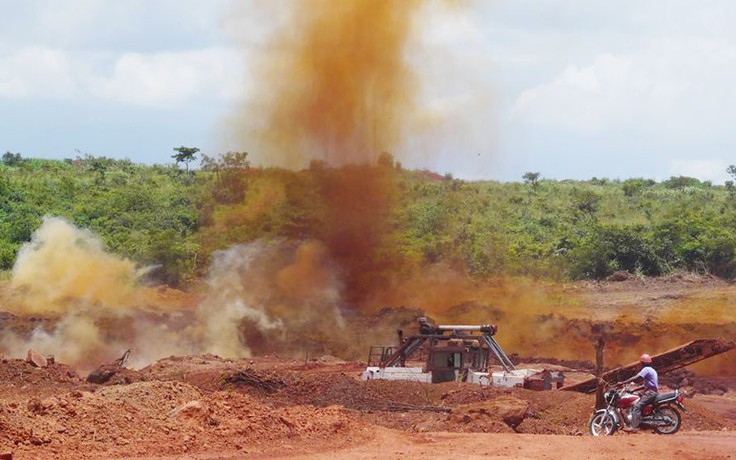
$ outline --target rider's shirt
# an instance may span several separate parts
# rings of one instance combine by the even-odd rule
[[[644,381],[645,390],[649,390],[658,391],[658,376],[656,371],[650,366],[647,366],[642,368],[640,372],[637,375],[637,377],[641,377]]]

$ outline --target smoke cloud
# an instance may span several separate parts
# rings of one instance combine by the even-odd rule
[[[401,326],[407,335],[415,333],[415,317],[428,314],[439,323],[499,324],[497,339],[508,353],[551,356],[561,359],[589,359],[593,352],[594,326],[608,333],[607,364],[622,364],[634,359],[640,351],[659,352],[697,337],[716,336],[734,327],[717,322],[690,322],[691,318],[671,318],[672,312],[685,309],[680,302],[643,325],[626,317],[626,309],[613,310],[593,321],[585,298],[567,294],[562,288],[528,280],[501,278],[481,283],[469,279],[448,265],[438,264],[387,281],[382,289],[375,289],[365,302],[375,309],[358,312],[346,308],[345,272],[321,241],[258,241],[215,252],[199,302],[173,290],[148,288],[136,280],[141,270],[129,261],[105,252],[99,238],[58,218],[47,218],[20,253],[13,274],[39,273],[52,264],[42,255],[46,254],[54,260],[75,260],[85,274],[91,265],[97,262],[95,280],[124,275],[121,291],[105,296],[89,294],[95,290],[81,289],[76,282],[54,284],[53,293],[46,296],[52,306],[45,309],[39,301],[42,284],[11,278],[12,301],[3,306],[18,315],[46,318],[33,329],[5,327],[0,331],[0,354],[22,358],[30,347],[84,371],[113,360],[132,348],[130,364],[139,368],[165,356],[210,353],[232,358],[273,353],[288,356],[335,354],[348,358],[361,357],[369,345],[394,343],[393,330]],[[727,356],[709,363],[705,372],[733,370],[733,360]],[[75,273],[75,263],[57,266],[68,271],[67,280],[87,279]],[[720,303],[710,308],[689,306],[691,310],[722,315]]]
[[[35,232],[30,243],[23,246],[18,255],[12,274],[12,287],[22,292],[24,313],[61,313],[70,299],[74,299],[82,304],[92,305],[97,304],[113,307],[127,304],[138,274],[133,263],[105,252],[103,243],[89,231],[77,229],[61,218],[47,217],[40,228]]]
[[[4,327],[0,333],[0,353],[22,358],[30,347],[86,371],[121,356],[125,350],[132,348],[131,365],[142,366],[168,355],[211,353],[230,358],[249,356],[253,347],[258,351],[303,352],[306,345],[323,350],[337,348],[334,341],[325,337],[345,327],[339,305],[341,284],[321,243],[257,242],[214,253],[201,302],[192,306],[183,298],[178,302],[162,301],[169,291],[149,288],[138,281],[137,273],[146,272],[129,261],[104,251],[102,242],[91,232],[79,229],[60,218],[46,218],[29,243],[23,247],[15,265],[11,281],[12,301],[6,308],[19,316],[44,315],[44,322],[29,332]],[[307,336],[318,337],[318,342],[303,339]]]

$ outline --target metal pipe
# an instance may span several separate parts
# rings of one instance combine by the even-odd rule
[[[460,331],[480,331],[483,326],[479,325],[438,325],[437,328],[443,331],[455,330]]]
[[[443,331],[455,331],[478,332],[482,332],[491,334],[495,334],[497,328],[493,325],[438,325],[436,330]]]

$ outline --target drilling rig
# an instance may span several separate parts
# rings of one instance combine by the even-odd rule
[[[533,389],[550,389],[553,382],[559,387],[563,384],[564,377],[561,372],[542,371],[531,369],[517,369],[495,339],[497,329],[496,325],[435,325],[425,317],[418,318],[419,334],[404,338],[402,330],[398,330],[398,346],[372,346],[369,351],[368,365],[362,376],[362,380],[409,380],[430,383],[437,383],[451,381],[459,381],[506,387],[518,386]]]

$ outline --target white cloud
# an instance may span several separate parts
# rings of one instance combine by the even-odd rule
[[[639,91],[635,87],[641,85],[631,78],[631,58],[600,53],[589,66],[570,65],[551,82],[528,89],[521,93],[511,110],[512,114],[518,118],[524,118],[534,123],[551,125],[573,131],[589,132],[598,130],[616,116],[623,98],[637,95],[632,94]]]
[[[159,49],[178,50],[197,47],[209,47],[221,43],[218,25],[218,20],[228,4],[228,0],[67,0],[32,0],[20,2],[13,0],[0,0],[0,28],[3,32],[0,38],[0,43],[28,46],[52,47],[70,50],[100,50],[117,52],[128,51],[144,52]]]
[[[524,90],[514,103],[511,112],[517,122],[527,122],[562,129],[572,133],[585,134],[624,131],[646,133],[648,137],[688,139],[730,133],[732,129],[726,120],[736,116],[736,91],[732,83],[736,70],[736,46],[731,42],[713,39],[696,41],[684,39],[653,39],[640,49],[618,54],[599,53],[587,65],[568,65],[553,81]]]
[[[229,99],[239,97],[239,58],[235,52],[224,49],[210,49],[208,50],[150,54],[126,53],[116,59],[111,76],[97,78],[92,90],[95,95],[131,104],[150,106],[171,106],[203,96],[215,95],[219,98]]]
[[[27,47],[0,57],[0,97],[16,98],[35,97],[61,97],[68,98],[76,92],[76,86],[73,74],[73,66],[66,53],[62,51],[36,47]]]
[[[63,50],[33,47],[19,49],[0,60],[0,98],[63,99],[107,99],[127,104],[157,107],[172,107],[200,98],[234,99],[240,96],[240,59],[236,52],[223,48],[215,48],[191,51],[152,53],[125,53],[121,55],[113,55],[109,53],[75,53]]]

